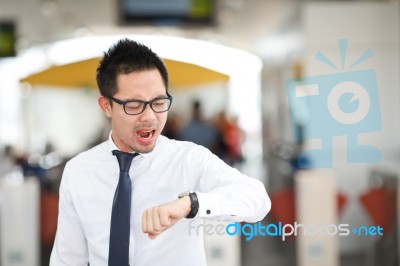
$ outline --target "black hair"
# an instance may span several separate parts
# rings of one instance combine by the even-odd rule
[[[111,97],[118,92],[117,81],[118,74],[127,74],[138,71],[157,69],[160,73],[167,91],[168,89],[168,75],[167,70],[163,62],[157,54],[156,54],[148,47],[135,41],[126,38],[120,40],[107,51],[100,60],[96,75],[97,84],[101,95],[107,97]]]

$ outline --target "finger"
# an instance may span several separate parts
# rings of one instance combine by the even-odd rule
[[[149,208],[151,209],[148,209],[146,214],[147,220],[146,224],[147,226],[147,231],[145,232],[149,233],[153,233],[153,208]]]
[[[145,210],[142,215],[142,230],[145,234],[146,233],[148,232],[147,225],[147,214],[148,210]]]
[[[154,239],[159,235],[152,234],[148,234],[148,235],[150,239]]]
[[[153,227],[154,233],[159,234],[165,229],[163,228],[160,222],[160,207],[154,207],[153,210],[153,216],[152,214],[153,222]]]

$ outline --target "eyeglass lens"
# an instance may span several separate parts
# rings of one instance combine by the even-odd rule
[[[169,109],[171,101],[167,98],[164,98],[160,99],[155,99],[149,103],[150,106],[153,111],[158,113],[167,111]],[[125,109],[126,113],[131,114],[138,114],[144,111],[146,103],[145,102],[137,101],[133,101],[131,102],[127,102],[125,105]]]

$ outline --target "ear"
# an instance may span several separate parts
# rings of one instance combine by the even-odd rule
[[[98,103],[104,114],[109,118],[111,118],[112,112],[112,108],[110,104],[109,99],[103,96],[100,96],[98,99]]]

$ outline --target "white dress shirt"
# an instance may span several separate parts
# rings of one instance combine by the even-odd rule
[[[263,185],[260,181],[246,176],[226,164],[204,147],[188,142],[172,140],[160,135],[153,151],[146,154],[141,154],[133,159],[129,173],[132,180],[131,224],[129,258],[130,266],[206,265],[202,232],[198,233],[189,231],[191,219],[183,219],[153,240],[142,232],[142,212],[148,208],[176,200],[179,193],[191,190],[196,192],[199,202],[199,211],[195,219],[195,224],[201,224],[204,218],[232,221],[257,222],[267,214],[271,207],[270,201]],[[57,233],[50,261],[51,266],[67,265],[72,266],[86,265],[89,261],[91,266],[108,266],[110,223],[113,198],[119,178],[119,168],[117,160],[110,151],[117,149],[111,138],[111,133],[109,140],[76,156],[67,163],[63,175],[60,188],[60,201]]]

